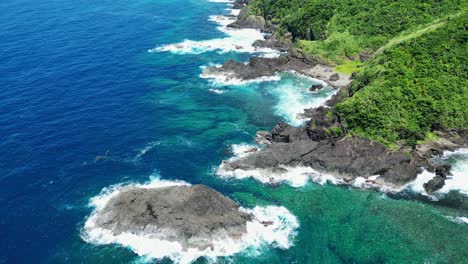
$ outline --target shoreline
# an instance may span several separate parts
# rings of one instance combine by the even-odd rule
[[[243,171],[244,178],[248,171],[259,170],[282,171],[286,174],[291,164],[310,168],[317,172],[336,173],[335,179],[340,184],[373,189],[381,191],[385,189],[403,191],[406,187],[415,183],[424,172],[434,174],[420,187],[429,196],[443,188],[446,181],[451,179],[451,166],[446,164],[438,164],[431,161],[443,152],[466,148],[468,145],[465,138],[457,139],[458,134],[450,132],[442,134],[439,140],[418,145],[412,149],[391,150],[379,143],[363,138],[346,136],[346,129],[340,121],[327,116],[336,104],[349,97],[348,88],[353,79],[353,75],[346,75],[338,73],[331,67],[307,58],[292,48],[293,44],[291,39],[284,42],[275,39],[272,27],[267,28],[268,21],[260,23],[261,19],[257,17],[247,16],[248,4],[241,0],[237,0],[231,6],[240,10],[237,19],[234,23],[237,29],[252,28],[271,34],[268,39],[255,41],[254,46],[258,48],[275,48],[282,53],[276,58],[251,57],[248,64],[230,60],[221,66],[207,67],[203,74],[214,76],[221,75],[245,81],[256,78],[273,76],[284,71],[293,71],[325,82],[340,91],[325,104],[331,108],[320,107],[313,109],[304,109],[303,116],[312,119],[303,127],[293,127],[281,122],[271,131],[258,131],[256,139],[257,143],[263,143],[266,147],[248,154],[249,158],[244,157],[233,160],[224,161],[219,167],[232,175],[236,171]],[[276,180],[270,179],[272,185],[277,184]],[[323,87],[311,87],[311,91]],[[342,145],[338,149],[335,145]],[[265,183],[269,181],[260,180]]]
[[[264,61],[255,56],[251,58],[247,66],[255,68],[271,67],[269,76],[286,71],[295,71],[307,76],[320,80],[337,89],[348,86],[352,81],[352,75],[337,72],[333,67],[319,61],[308,58],[298,51],[294,49],[294,44],[290,33],[285,33],[282,37],[283,40],[276,39],[275,35],[276,33],[274,27],[267,21],[262,21],[263,18],[256,16],[248,15],[249,10],[248,6],[250,1],[242,0],[235,0],[229,3],[233,11],[226,17],[235,18],[235,21],[227,25],[228,28],[243,29],[255,29],[265,34],[265,38],[257,40],[253,43],[253,47],[257,49],[272,49],[280,52],[279,56],[274,58],[268,58]],[[250,76],[239,76],[246,80]]]

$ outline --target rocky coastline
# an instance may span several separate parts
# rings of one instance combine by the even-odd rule
[[[222,166],[225,171],[268,169],[277,172],[287,172],[286,167],[297,166],[306,166],[318,171],[332,173],[344,183],[352,185],[359,178],[364,178],[366,183],[376,188],[384,187],[399,188],[415,180],[424,168],[435,174],[433,179],[423,185],[428,194],[443,188],[445,179],[450,176],[450,165],[433,163],[433,158],[447,150],[451,151],[468,146],[468,131],[448,131],[440,132],[437,140],[412,147],[402,147],[398,150],[389,149],[381,143],[364,138],[347,135],[345,126],[334,112],[333,106],[350,96],[348,90],[353,77],[334,72],[332,67],[304,56],[293,48],[292,34],[286,33],[279,40],[275,36],[275,26],[270,22],[256,16],[249,16],[249,1],[239,0],[234,3],[233,8],[241,9],[237,21],[230,26],[237,28],[253,28],[270,33],[268,39],[255,42],[255,46],[278,49],[283,53],[277,58],[252,57],[247,64],[231,60],[218,67],[208,67],[203,74],[210,75],[223,75],[233,79],[248,80],[269,76],[285,71],[293,71],[322,80],[339,90],[324,106],[314,109],[304,109],[304,113],[298,113],[301,117],[311,119],[302,127],[293,127],[280,121],[271,131],[257,131],[256,142],[266,146],[259,150],[252,151],[245,157],[223,161]],[[314,86],[309,90],[314,91],[322,87]]]
[[[219,66],[211,66],[206,68],[203,75],[208,76],[222,75],[228,79],[234,79],[242,81],[247,81],[265,77],[271,77],[281,72],[290,71],[294,71],[304,75],[324,81],[329,85],[336,88],[340,88],[348,86],[351,83],[353,76],[337,72],[329,65],[303,55],[299,50],[295,49],[292,34],[288,32],[277,38],[275,25],[260,16],[250,15],[250,1],[244,0],[237,0],[232,5],[232,9],[240,9],[239,14],[234,22],[227,26],[231,28],[244,29],[256,29],[266,34],[264,40],[258,40],[253,43],[254,47],[260,49],[267,48],[279,51],[280,55],[274,58],[256,57],[251,57],[248,63],[243,63],[238,61],[230,60]]]

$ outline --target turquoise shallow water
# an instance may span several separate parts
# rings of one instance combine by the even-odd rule
[[[313,95],[303,92],[312,81],[289,74],[282,75],[282,81],[222,86],[199,77],[202,66],[221,63],[229,59],[247,60],[251,54],[231,52],[220,54],[215,51],[198,54],[174,54],[167,52],[147,52],[153,47],[190,40],[207,40],[226,37],[208,17],[214,14],[226,14],[226,4],[203,1],[164,0],[110,1],[38,1],[8,0],[0,3],[0,60],[0,79],[3,88],[0,92],[0,225],[0,263],[118,263],[147,262],[130,249],[114,245],[100,246],[84,242],[80,235],[86,218],[90,214],[89,199],[100,193],[103,188],[124,182],[147,182],[152,174],[167,179],[207,184],[247,207],[259,205],[282,205],[297,217],[300,225],[292,247],[286,250],[272,247],[264,247],[259,256],[253,257],[247,253],[240,253],[229,259],[218,259],[225,263],[467,263],[468,226],[449,220],[447,216],[468,217],[466,196],[454,193],[450,198],[435,203],[425,199],[410,199],[404,196],[390,197],[377,192],[330,185],[308,184],[297,189],[284,185],[274,188],[264,186],[253,180],[222,180],[212,173],[222,160],[230,157],[229,148],[232,143],[252,143],[256,130],[270,130],[279,119],[293,122],[294,109],[326,97],[331,91]],[[149,261],[157,263],[171,263],[166,259]],[[212,93],[210,89],[223,90],[223,94]]]

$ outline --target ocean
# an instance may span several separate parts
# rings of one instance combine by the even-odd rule
[[[153,258],[151,246],[144,255],[136,246],[114,243],[101,243],[87,239],[84,226],[93,209],[92,201],[104,195],[109,187],[125,184],[149,184],[159,181],[182,181],[192,184],[205,184],[237,201],[245,208],[276,206],[283,215],[293,215],[296,222],[283,225],[288,232],[271,241],[262,241],[230,256],[192,259],[197,263],[217,262],[222,263],[463,263],[467,261],[468,228],[467,175],[468,154],[466,150],[446,154],[445,160],[455,165],[454,177],[436,198],[424,194],[419,181],[399,195],[333,184],[333,180],[324,179],[308,180],[300,170],[275,187],[263,184],[260,177],[224,176],[216,172],[222,160],[232,158],[238,149],[253,144],[256,130],[270,130],[281,120],[297,126],[304,122],[295,117],[302,109],[321,105],[335,92],[330,86],[317,93],[307,92],[308,88],[318,81],[291,72],[246,83],[217,76],[204,76],[203,69],[207,66],[221,64],[230,59],[246,61],[252,56],[278,56],[274,50],[255,50],[251,45],[261,34],[253,30],[231,31],[225,28],[229,18],[218,16],[234,14],[225,1],[190,0],[78,1],[3,0],[0,6],[0,263],[171,263],[178,260],[177,252],[164,258]],[[427,171],[419,179],[430,176]]]

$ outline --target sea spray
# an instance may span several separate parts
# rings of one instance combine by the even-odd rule
[[[452,164],[451,176],[448,176],[443,187],[439,192],[442,193],[447,193],[451,191],[457,191],[466,196],[468,196],[468,148],[464,148],[454,151],[445,151],[442,157],[442,162],[447,162]]]
[[[273,49],[254,47],[253,45],[256,40],[265,40],[265,35],[258,30],[254,29],[239,29],[229,28],[228,25],[236,21],[236,17],[232,15],[238,14],[238,10],[228,9],[231,14],[231,16],[213,15],[209,17],[209,20],[219,25],[217,29],[226,34],[226,37],[222,38],[194,41],[196,40],[185,40],[179,43],[166,45],[147,50],[150,52],[169,52],[180,55],[189,54],[198,54],[215,51],[221,54],[230,52],[249,53],[259,53],[269,57],[275,57],[279,56],[280,52]]]
[[[116,235],[109,230],[99,227],[96,223],[99,212],[104,209],[108,202],[125,188],[134,187],[147,189],[152,188],[161,188],[175,186],[191,186],[187,183],[182,181],[168,181],[154,177],[151,181],[145,184],[132,183],[128,184],[121,184],[106,188],[98,195],[90,200],[90,205],[94,210],[86,221],[80,236],[87,242],[100,245],[117,244],[128,248],[145,259],[159,259],[168,258],[177,263],[191,263],[202,257],[206,258],[210,263],[214,263],[218,257],[225,257],[234,255],[241,252],[255,256],[260,254],[265,245],[285,249],[291,247],[299,224],[298,219],[285,208],[280,206],[257,206],[253,208],[239,208],[246,213],[252,215],[253,219],[245,224],[247,232],[239,238],[222,238],[213,240],[211,246],[203,250],[198,248],[184,248],[179,242],[166,240],[159,237],[149,235],[140,235],[124,232]]]
[[[455,151],[445,151],[441,157],[434,158],[435,162],[452,165],[451,174],[453,174],[446,177],[444,186],[440,189],[431,194],[427,193],[424,187],[424,185],[436,176],[435,173],[425,170],[420,174],[418,176],[415,181],[407,184],[406,188],[416,193],[418,193],[428,197],[433,200],[437,200],[442,198],[450,192],[457,192],[464,196],[468,196],[468,149],[462,148]]]
[[[301,116],[305,109],[316,108],[320,106],[324,106],[327,101],[338,91],[327,84],[327,83],[317,79],[303,75],[294,71],[283,72],[272,76],[266,76],[247,80],[243,80],[231,77],[230,73],[209,73],[204,70],[206,66],[202,68],[201,78],[208,79],[211,85],[217,87],[224,87],[228,86],[234,89],[242,89],[246,88],[259,91],[264,91],[275,97],[277,102],[274,106],[274,113],[279,116],[290,125],[297,126],[302,125],[310,119]],[[312,85],[318,83],[325,87],[316,92],[310,92],[309,89]]]

